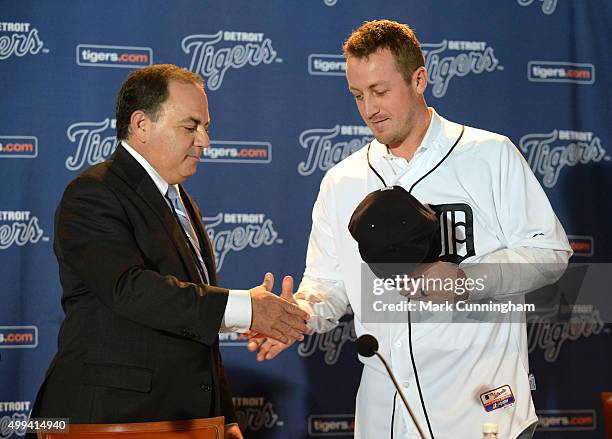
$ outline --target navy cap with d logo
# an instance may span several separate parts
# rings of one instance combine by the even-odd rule
[[[419,201],[400,186],[390,186],[370,193],[357,207],[351,217],[348,227],[351,234],[358,244],[361,257],[378,277],[387,277],[399,274],[409,274],[417,263],[437,261],[441,250],[439,222],[434,212]]]

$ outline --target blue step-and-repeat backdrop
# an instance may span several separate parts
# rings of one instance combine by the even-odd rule
[[[7,429],[8,420],[26,418],[55,347],[62,316],[57,265],[52,251],[54,210],[67,183],[85,168],[108,157],[115,147],[114,98],[129,71],[155,63],[173,63],[199,73],[205,80],[210,103],[212,146],[205,152],[199,172],[186,185],[203,210],[214,247],[223,287],[246,288],[260,283],[266,270],[301,278],[311,221],[310,214],[323,172],[370,141],[370,136],[347,90],[340,45],[352,30],[368,19],[389,18],[412,25],[423,45],[429,74],[428,104],[448,119],[506,134],[520,148],[551,200],[575,250],[574,262],[599,262],[612,260],[610,233],[612,206],[612,114],[612,3],[608,0],[406,0],[370,1],[348,0],[132,0],[128,1],[60,0],[0,0],[0,244],[0,438],[20,437]],[[274,360],[261,365],[235,335],[222,336],[222,350],[241,423],[247,438],[352,437],[355,394],[361,369],[356,357],[352,320],[346,317],[333,332],[309,337]],[[593,313],[580,326],[561,323],[536,325],[529,330],[531,368],[538,382],[534,396],[540,419],[539,438],[604,437],[600,392],[612,390],[612,339],[609,329]]]

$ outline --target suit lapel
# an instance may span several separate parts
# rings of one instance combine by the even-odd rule
[[[157,187],[146,171],[120,144],[110,158],[109,169],[111,170],[129,184],[141,198],[150,208],[159,219],[163,227],[173,244],[183,263],[185,270],[189,276],[187,280],[199,283],[200,276],[196,264],[194,256],[189,248],[183,231],[174,214]]]

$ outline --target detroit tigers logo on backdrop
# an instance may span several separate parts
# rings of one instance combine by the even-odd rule
[[[247,248],[256,248],[278,244],[282,244],[283,240],[278,237],[278,233],[275,229],[272,219],[268,218],[262,213],[225,213],[221,212],[213,217],[203,217],[209,235],[217,264],[217,270],[220,271],[224,263],[229,252],[239,252]]]
[[[32,211],[0,211],[0,250],[5,250],[13,245],[20,246],[24,246],[28,244],[35,244],[41,241],[48,242],[49,238],[44,236],[44,232],[39,223],[38,216],[32,215]]]
[[[257,32],[241,32],[220,30],[214,34],[206,34],[190,35],[183,38],[181,45],[183,52],[191,55],[191,62],[189,68],[192,72],[197,73],[207,79],[207,90],[218,90],[221,86],[227,72],[230,68],[239,69],[248,65],[253,66],[275,62],[282,62],[272,44],[272,40]]]
[[[313,356],[316,352],[320,352],[324,353],[324,363],[330,366],[336,364],[340,357],[344,345],[348,342],[355,342],[357,338],[355,331],[353,317],[349,319],[345,318],[332,330],[325,333],[316,333],[306,337],[300,344],[297,351],[298,355],[305,358]]]
[[[431,205],[430,206],[437,214],[440,224],[441,246],[441,251],[440,260],[453,263],[458,264],[467,258],[475,255],[474,242],[473,215],[471,207],[468,204],[462,203]]]
[[[547,314],[527,316],[528,330],[528,339],[529,353],[533,353],[538,348],[542,350],[544,359],[549,363],[553,363],[558,359],[562,347],[566,342],[575,341],[608,332],[598,310],[591,305],[576,306],[572,307],[568,305],[557,305]],[[567,321],[559,321],[559,314],[571,314]]]
[[[550,15],[554,13],[556,9],[557,3],[558,0],[537,0],[542,3],[541,8],[543,13]],[[536,0],[517,0],[518,4],[522,6],[528,6],[532,4]]]
[[[26,430],[25,428],[14,429],[9,426],[10,421],[19,422],[19,425],[24,425],[23,423],[28,420],[30,413],[32,404],[31,401],[0,401],[0,439],[7,439],[13,437],[21,437],[25,436]]]
[[[65,162],[66,168],[71,171],[77,171],[87,167],[101,162],[108,158],[115,151],[117,144],[115,133],[116,119],[107,118],[98,122],[78,122],[71,125],[67,128],[66,134],[68,139],[74,146],[74,153],[68,156]]]
[[[551,188],[555,186],[562,170],[567,167],[572,167],[605,161],[610,161],[610,157],[602,146],[601,141],[593,132],[562,130],[556,129],[548,133],[533,133],[522,136],[519,142],[519,147],[534,173],[542,179],[542,184],[546,187]]]
[[[48,49],[44,47],[44,43],[40,38],[37,28],[33,27],[31,23],[27,22],[0,22],[0,60],[5,60],[12,56],[18,57],[22,57],[26,55],[36,55],[40,53],[49,53]]]
[[[257,431],[265,429],[271,429],[275,427],[282,427],[284,423],[275,411],[273,403],[263,396],[253,396],[249,397],[243,396],[236,396],[232,398],[235,408],[237,421],[242,431]]]
[[[322,171],[326,171],[342,160],[361,148],[373,139],[370,129],[366,126],[336,125],[331,128],[316,128],[304,130],[299,137],[299,143],[302,148],[306,149],[307,153],[306,159],[300,162],[297,169],[299,174],[303,176],[308,176],[318,170]]]
[[[494,53],[493,47],[482,41],[469,41],[443,40],[439,43],[430,43],[422,44],[422,49],[425,57],[425,61],[433,96],[441,97],[446,94],[450,81],[455,77],[462,77],[470,74],[480,74],[503,69]]]

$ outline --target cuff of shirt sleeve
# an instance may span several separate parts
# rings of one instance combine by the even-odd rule
[[[296,298],[296,301],[300,309],[306,312],[310,315],[310,319],[308,320],[307,325],[309,329],[308,335],[315,333],[321,333],[326,332],[334,328],[338,325],[338,321],[331,321],[317,314],[314,306],[309,301],[304,299]]]
[[[250,329],[252,314],[251,299],[249,290],[229,290],[229,294],[222,325],[222,332],[245,332]]]

